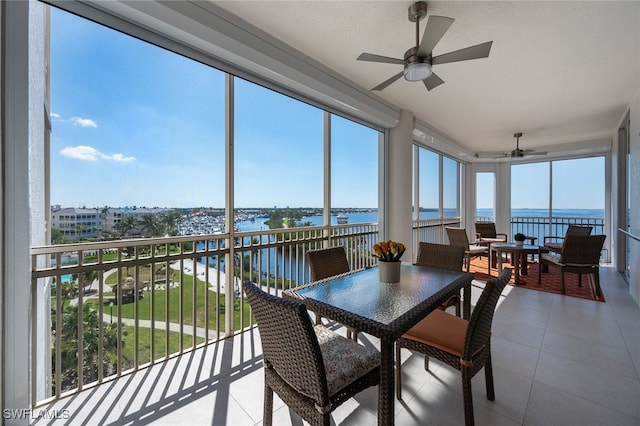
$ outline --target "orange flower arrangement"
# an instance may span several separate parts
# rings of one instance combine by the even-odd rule
[[[381,242],[374,244],[373,249],[374,254],[380,261],[391,262],[398,262],[405,251],[406,247],[401,242],[387,241]]]

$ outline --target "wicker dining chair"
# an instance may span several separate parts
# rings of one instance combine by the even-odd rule
[[[491,327],[496,305],[502,291],[511,278],[511,269],[505,267],[498,277],[488,280],[480,296],[468,321],[440,310],[435,310],[396,341],[396,399],[402,399],[401,390],[401,349],[405,348],[425,354],[425,369],[429,369],[429,357],[433,357],[461,372],[464,407],[465,425],[470,426],[474,424],[473,403],[471,385],[471,378],[484,367],[486,391],[488,400],[493,401],[495,397],[491,358]]]
[[[568,225],[566,232],[564,237],[558,236],[545,236],[543,240],[543,251],[555,252],[556,253],[561,253],[564,240],[571,235],[581,235],[586,236],[591,235],[592,229],[593,231],[593,226],[575,225]]]
[[[599,262],[606,235],[574,235],[576,234],[565,237],[560,253],[551,252],[547,253],[540,253],[539,257],[540,261],[540,266],[538,269],[538,285],[541,285],[541,273],[548,271],[548,265],[561,268],[561,293],[565,295],[565,272],[579,273],[579,286],[582,286],[582,274],[592,274],[594,277],[594,284],[596,295],[601,297],[601,289],[599,275]],[[544,272],[542,266],[546,267]]]
[[[478,257],[484,255],[488,255],[488,247],[470,244],[465,229],[463,228],[456,228],[446,227],[446,230],[450,245],[463,247],[465,250],[465,259],[466,271],[469,272],[470,268],[470,262],[472,257]],[[490,265],[488,265],[488,272],[490,272]]]
[[[349,272],[350,268],[345,250],[343,246],[336,246],[334,247],[308,250],[306,254],[310,269],[310,277],[312,281],[316,281]],[[347,337],[357,341],[358,335],[357,330],[347,327]],[[318,314],[314,312],[316,324],[320,324],[322,317]]]
[[[465,251],[463,247],[440,244],[425,242],[419,242],[416,264],[426,266],[453,271],[461,271],[465,255]],[[446,301],[439,308],[445,310],[451,306],[455,307],[456,316],[461,317],[461,300],[460,293],[451,297]]]
[[[257,287],[254,283],[248,281],[242,284],[258,326],[263,353],[264,383],[264,402],[263,425],[272,426],[274,392],[295,412],[311,425],[331,425],[330,413],[341,404],[363,390],[379,383],[380,369],[380,354],[376,349],[364,346],[336,334],[322,325],[313,325],[304,304],[299,301],[287,299],[268,294]]]

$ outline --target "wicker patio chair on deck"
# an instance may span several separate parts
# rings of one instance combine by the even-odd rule
[[[498,277],[488,280],[484,289],[475,306],[469,321],[460,318],[440,310],[435,310],[396,341],[396,397],[401,400],[401,348],[405,348],[425,354],[425,370],[429,368],[428,357],[433,357],[461,372],[465,419],[465,425],[469,426],[474,424],[473,404],[471,386],[471,378],[484,367],[487,398],[492,402],[495,398],[491,358],[491,327],[496,305],[502,291],[511,278],[511,269],[505,268]]]
[[[475,222],[476,232],[476,242],[482,242],[483,239],[489,240],[491,242],[502,242],[506,243],[508,241],[508,237],[506,233],[497,233],[495,223],[491,222]]]
[[[465,250],[465,257],[466,271],[469,272],[470,268],[470,261],[472,257],[476,257],[484,255],[488,255],[488,249],[489,248],[477,245],[471,245],[468,240],[465,228],[454,228],[446,227],[446,230],[450,245],[463,247]],[[490,265],[488,264],[487,270],[490,275]]]
[[[491,256],[491,244],[498,243],[508,243],[508,237],[506,233],[497,233],[495,223],[493,222],[475,222],[476,232],[476,239],[475,244],[481,246],[486,246],[488,249],[488,255],[492,258],[491,267],[496,267],[497,259],[493,256]]]
[[[567,229],[564,237],[552,236],[545,236],[543,240],[543,251],[555,252],[556,253],[561,253],[564,240],[571,235],[581,235],[586,236],[590,235],[593,229],[593,226],[569,225]]]
[[[272,426],[273,391],[295,412],[312,425],[331,425],[330,413],[341,404],[363,390],[379,383],[380,367],[380,354],[377,350],[364,346],[338,335],[321,325],[314,326],[303,303],[267,294],[249,281],[242,284],[258,326],[263,351],[264,377],[265,384],[263,425]]]
[[[565,239],[560,253],[540,253],[540,266],[538,269],[538,284],[541,285],[541,276],[543,265],[548,271],[548,265],[560,267],[561,271],[561,293],[565,295],[565,272],[579,273],[579,286],[582,286],[582,274],[593,274],[596,295],[601,296],[601,290],[599,276],[599,265],[601,253],[606,236],[604,235],[569,235]]]
[[[423,242],[419,242],[416,265],[426,266],[453,271],[461,271],[465,255],[465,251],[463,247]],[[461,299],[460,294],[451,297],[446,301],[440,305],[440,309],[444,310],[451,306],[455,307],[456,316],[461,317]]]

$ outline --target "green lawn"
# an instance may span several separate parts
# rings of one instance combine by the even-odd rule
[[[194,311],[194,286],[193,277],[185,274],[181,286],[167,290],[153,290],[153,298],[151,291],[143,291],[143,297],[137,304],[137,319],[150,320],[153,307],[153,316],[156,321],[166,321],[167,304],[169,313],[169,322],[179,323],[181,317],[184,324],[193,325],[195,320],[196,327],[205,327],[205,309],[208,304],[208,323],[210,330],[215,330],[219,322],[221,332],[224,331],[225,324],[224,317],[226,306],[225,296],[206,289],[204,281],[197,279],[195,285],[195,315]],[[114,293],[105,293],[103,300],[103,310],[106,314],[110,314],[110,303],[114,301],[113,314],[116,317],[118,307],[115,303]],[[121,306],[121,318],[136,318],[136,303],[127,303]],[[236,301],[234,311],[236,329],[240,329],[240,313],[239,301]],[[245,321],[249,318],[249,304],[245,301],[243,308]],[[174,271],[174,282],[180,279],[180,272]],[[208,302],[205,306],[205,293],[208,293]],[[97,300],[91,300],[86,303],[97,303]]]
[[[167,345],[165,330],[154,330],[153,339],[151,341],[151,329],[144,327],[140,327],[138,331],[138,365],[154,361],[151,358],[151,345],[154,345],[154,358],[157,359],[170,355],[179,351],[180,338],[178,332],[169,332],[169,340]],[[122,349],[122,353],[124,361],[124,369],[134,367],[134,362],[135,340],[136,336],[134,327],[126,326],[127,334],[124,339],[125,344]],[[191,347],[192,343],[192,335],[183,335],[183,348]],[[204,343],[204,338],[196,337],[196,344]]]

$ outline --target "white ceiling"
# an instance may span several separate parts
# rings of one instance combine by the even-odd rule
[[[434,56],[491,40],[494,42],[489,58],[434,66],[434,71],[446,82],[428,93],[421,82],[410,82],[400,79],[376,95],[400,108],[413,111],[415,117],[474,152],[504,152],[515,148],[514,132],[524,132],[519,144],[522,149],[612,138],[625,111],[640,87],[640,2],[573,2],[447,1],[428,3],[428,13],[455,18],[454,23],[433,51]],[[214,3],[325,65],[348,79],[368,89],[403,69],[401,65],[355,61],[362,51],[401,59],[406,50],[415,44],[415,24],[408,20],[407,11],[411,1],[215,1]],[[426,22],[421,21],[421,34]]]

